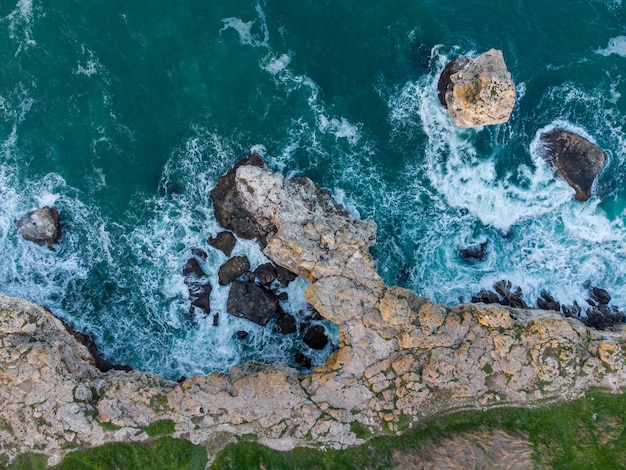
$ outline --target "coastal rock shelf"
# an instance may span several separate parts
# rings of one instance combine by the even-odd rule
[[[68,446],[94,446],[105,442],[148,439],[143,428],[159,420],[172,420],[176,436],[215,448],[225,445],[231,435],[256,434],[260,442],[280,450],[320,443],[337,449],[364,442],[352,429],[368,429],[373,434],[404,431],[408,426],[445,410],[507,404],[531,404],[543,399],[579,397],[592,385],[617,391],[626,384],[625,332],[591,330],[575,319],[552,312],[482,304],[460,305],[453,308],[437,305],[402,288],[384,285],[367,250],[375,243],[376,224],[356,219],[308,178],[288,179],[269,168],[258,156],[251,157],[229,172],[228,204],[223,209],[224,221],[240,220],[251,238],[259,239],[265,254],[277,264],[307,278],[311,283],[305,296],[317,311],[340,326],[340,345],[325,364],[306,376],[281,364],[265,365],[252,363],[231,369],[230,373],[193,376],[178,384],[141,371],[98,370],[86,347],[79,343],[49,311],[32,303],[0,295],[0,421],[0,454],[10,458],[25,451],[44,452],[52,465],[60,460]]]

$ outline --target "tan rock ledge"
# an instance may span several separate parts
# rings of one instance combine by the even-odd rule
[[[306,377],[285,366],[250,364],[233,368],[230,373],[191,377],[180,384],[144,372],[112,370],[100,373],[86,348],[77,342],[48,310],[23,300],[0,296],[0,453],[10,458],[25,451],[46,453],[51,464],[59,461],[69,443],[91,447],[105,442],[147,439],[141,429],[154,421],[168,419],[175,423],[175,435],[203,445],[224,445],[232,435],[255,433],[261,442],[279,450],[318,443],[338,449],[363,442],[352,432],[350,423],[357,421],[374,433],[399,432],[437,413],[461,407],[481,408],[499,404],[531,405],[542,399],[579,397],[592,385],[617,391],[626,384],[624,332],[601,332],[589,329],[576,320],[545,311],[514,309],[491,305],[460,305],[453,308],[437,305],[402,288],[385,286],[376,272],[368,248],[374,243],[375,223],[354,219],[308,179],[288,180],[256,159],[257,166],[243,164],[231,173],[238,197],[258,225],[269,230],[264,251],[273,261],[308,277],[312,282],[305,295],[320,313],[340,325],[340,347],[325,364]],[[329,259],[318,263],[321,244],[328,243]]]

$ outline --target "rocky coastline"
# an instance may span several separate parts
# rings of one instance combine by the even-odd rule
[[[339,346],[326,363],[306,375],[285,365],[248,363],[225,373],[189,377],[178,384],[141,371],[99,368],[87,345],[81,343],[46,309],[26,301],[0,295],[0,369],[0,455],[9,460],[24,452],[43,453],[53,465],[72,447],[89,447],[113,441],[140,441],[148,439],[145,427],[166,419],[175,425],[173,435],[216,450],[238,435],[255,434],[259,442],[279,450],[311,445],[341,448],[365,442],[353,429],[367,429],[371,435],[401,432],[446,410],[507,405],[533,406],[544,400],[580,398],[591,387],[602,387],[617,392],[626,384],[625,332],[621,324],[608,331],[599,331],[553,311],[480,303],[448,307],[432,303],[403,288],[385,285],[377,273],[368,249],[375,243],[376,225],[372,221],[356,219],[308,178],[288,179],[271,169],[256,154],[235,166],[219,183],[213,199],[219,222],[240,237],[258,240],[264,252],[275,264],[310,280],[305,296],[319,314],[340,326]],[[196,307],[203,309],[209,290],[197,282]],[[189,266],[189,283],[199,280]]]

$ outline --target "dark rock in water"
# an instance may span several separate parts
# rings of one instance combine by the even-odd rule
[[[218,326],[219,322],[219,313],[217,312],[215,312],[213,319],[213,326],[216,327]]]
[[[130,366],[115,364],[105,359],[101,354],[94,340],[90,335],[76,331],[70,324],[60,319],[66,329],[78,342],[86,347],[94,360],[95,367],[102,372],[106,372],[112,370],[132,371],[133,370]]]
[[[250,267],[249,261],[246,256],[237,256],[230,259],[219,268],[218,276],[220,285],[227,285],[244,274],[249,271]]]
[[[476,303],[480,302],[489,304],[492,303],[497,303],[501,305],[517,308],[528,308],[528,305],[522,300],[522,292],[519,287],[513,288],[510,281],[501,280],[494,284],[495,293],[492,291],[482,290],[471,298],[471,303]]]
[[[278,299],[282,301],[284,301],[288,300],[289,297],[287,292],[280,292],[278,295]]]
[[[499,302],[503,305],[512,307],[517,308],[528,308],[528,306],[522,299],[522,293],[521,288],[517,286],[513,289],[511,282],[502,280],[494,284],[494,288],[498,294],[499,294],[504,298]]]
[[[265,263],[256,268],[253,273],[254,276],[261,285],[266,287],[270,285],[276,280],[278,275],[276,269],[272,263]]]
[[[586,201],[591,197],[591,189],[595,178],[602,169],[606,159],[606,154],[601,148],[578,135],[564,130],[558,129],[541,136],[541,141],[545,149],[544,157],[556,170],[557,175],[565,180],[575,191],[575,200]]]
[[[262,167],[268,166],[259,155],[254,154],[249,157],[239,162],[224,175],[218,179],[217,184],[210,194],[211,199],[213,203],[215,216],[222,227],[232,231],[238,236],[245,239],[257,239],[263,248],[267,245],[267,237],[271,231],[275,231],[275,227],[261,227],[255,220],[251,213],[245,208],[246,204],[238,194],[235,181],[237,169],[244,165],[248,165]]]
[[[296,279],[299,276],[288,269],[278,265],[275,267],[277,274],[277,278],[281,286],[285,287],[292,281]]]
[[[328,343],[328,338],[325,333],[325,328],[321,325],[316,324],[309,327],[306,331],[303,338],[303,342],[313,349],[320,350],[324,348]]]
[[[279,307],[277,297],[271,292],[255,284],[246,282],[234,281],[231,286],[228,297],[227,304],[227,309],[228,313],[241,318],[245,318],[262,326],[266,325],[277,312]]]
[[[466,259],[472,259],[480,261],[484,260],[486,254],[486,250],[487,242],[485,242],[465,248],[459,249],[458,253],[461,258]]]
[[[17,227],[24,239],[35,242],[40,245],[48,245],[48,247],[57,242],[61,234],[59,222],[59,214],[56,206],[50,207],[45,207],[32,211],[17,221]]]
[[[605,329],[613,327],[618,324],[623,323],[625,319],[625,314],[614,307],[610,308],[602,304],[593,309],[588,309],[586,312],[586,318],[582,317],[580,319],[588,326],[598,329]]]
[[[610,301],[611,297],[606,290],[596,287],[592,287],[590,290],[591,299],[599,304],[603,305],[607,305]]]
[[[459,56],[451,61],[446,65],[439,78],[438,85],[438,97],[441,104],[446,108],[447,108],[445,97],[447,91],[452,90],[453,84],[450,78],[452,75],[457,73],[465,67],[469,63],[470,59],[465,56]]]
[[[276,318],[276,326],[278,330],[281,334],[289,334],[293,333],[297,331],[297,325],[294,316],[285,312],[280,308]]]
[[[574,305],[562,305],[561,309],[563,313],[566,317],[579,318],[581,314],[582,310],[579,305],[575,302],[574,301]]]
[[[473,303],[484,303],[489,304],[500,303],[500,298],[496,293],[492,291],[488,291],[483,289],[476,295],[472,296],[471,301]]]
[[[200,278],[205,276],[205,273],[196,258],[193,257],[188,260],[183,268],[183,275],[186,279],[191,278]]]
[[[561,309],[560,303],[555,300],[555,299],[545,291],[541,293],[541,297],[537,299],[538,308],[545,310],[560,311]]]
[[[237,338],[241,340],[247,338],[249,334],[248,332],[241,330],[240,330],[236,332],[236,334]]]
[[[311,369],[312,366],[312,362],[311,358],[305,355],[300,352],[298,352],[294,355],[294,359],[295,363],[305,369]]]
[[[181,377],[176,380],[176,382],[180,384],[184,383],[187,379],[187,377],[183,375]]]
[[[209,238],[209,244],[217,249],[221,250],[226,256],[230,256],[235,246],[236,242],[235,236],[231,232],[226,231],[218,233],[215,237]]]
[[[203,249],[199,248],[192,248],[192,250],[191,251],[194,256],[199,258],[203,260],[206,260],[208,256],[208,255]]]
[[[210,312],[210,295],[212,291],[212,285],[208,282],[203,282],[201,279],[206,276],[197,259],[192,257],[187,262],[183,268],[184,281],[189,290],[192,306],[199,308],[204,311],[207,316]]]

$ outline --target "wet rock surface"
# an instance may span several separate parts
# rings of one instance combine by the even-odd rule
[[[579,201],[587,201],[591,196],[591,191],[595,178],[603,168],[606,160],[606,154],[601,148],[582,137],[566,130],[558,129],[541,135],[541,142],[544,148],[543,156],[556,170],[557,175],[565,180],[575,191],[575,199]]]
[[[57,242],[61,234],[59,219],[59,213],[56,206],[50,207],[47,206],[40,209],[34,210],[29,213],[17,221],[17,227],[24,239],[34,242],[40,245],[47,245],[50,247]]]
[[[225,231],[219,233],[214,237],[209,238],[209,244],[215,248],[223,252],[226,256],[230,256],[236,244],[236,238],[231,232]]]
[[[270,291],[250,282],[234,281],[231,286],[228,297],[227,304],[227,312],[232,315],[252,321],[260,325],[265,325],[275,316],[278,311],[279,306],[277,297]]]
[[[250,270],[250,264],[248,258],[245,256],[236,256],[231,258],[220,267],[218,272],[219,284],[224,286],[229,284]]]

